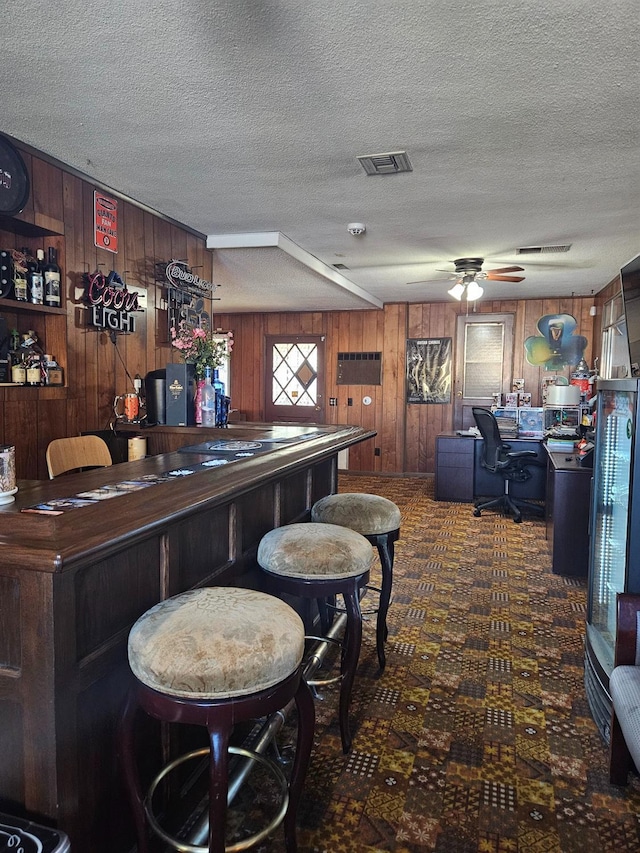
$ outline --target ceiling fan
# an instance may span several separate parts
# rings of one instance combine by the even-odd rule
[[[510,266],[486,271],[482,271],[483,258],[475,257],[460,258],[453,261],[456,270],[449,276],[456,282],[448,292],[454,298],[460,301],[463,297],[468,301],[473,301],[479,298],[484,292],[479,282],[483,280],[515,282],[520,282],[524,280],[524,276],[510,275],[510,273],[523,272],[523,268],[519,266]],[[447,270],[439,270],[443,272],[450,272]]]
[[[471,276],[475,280],[489,280],[500,281],[519,282],[524,280],[524,276],[519,276],[507,275],[508,273],[523,272],[524,268],[517,266],[511,266],[494,269],[486,271],[482,271],[482,266],[484,258],[462,258],[454,260],[455,271],[452,275],[456,278]]]

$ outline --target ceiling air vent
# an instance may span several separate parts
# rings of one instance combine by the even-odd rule
[[[571,244],[567,244],[565,245],[544,246],[524,247],[516,249],[516,255],[535,255],[539,254],[562,253],[567,252],[571,249]]]
[[[385,153],[373,155],[357,156],[367,175],[386,175],[412,171],[412,167],[406,152],[399,152]]]
[[[348,270],[349,268],[348,266],[342,263],[337,263],[332,265],[335,269],[340,270]]]

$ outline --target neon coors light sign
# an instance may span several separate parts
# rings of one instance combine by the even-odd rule
[[[140,312],[144,310],[140,304],[140,294],[136,291],[130,291],[120,275],[112,270],[106,278],[102,272],[96,272],[84,275],[85,285],[85,297],[90,309],[90,323],[96,328],[119,332],[135,332],[135,312]]]

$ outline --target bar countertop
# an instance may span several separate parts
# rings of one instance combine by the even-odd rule
[[[360,441],[373,437],[376,432],[352,426],[269,424],[238,424],[234,429],[204,430],[199,428],[171,429],[172,435],[180,434],[181,450],[102,468],[61,476],[53,480],[20,482],[15,502],[0,507],[0,545],[11,552],[11,564],[54,572],[61,571],[81,553],[84,558],[94,548],[104,549],[105,538],[116,547],[122,538],[143,537],[170,515],[175,520],[202,507],[213,506],[249,490],[258,482],[265,483],[281,477],[308,459],[320,460]],[[176,475],[168,482],[159,482],[139,490],[119,490],[117,498],[66,509],[59,514],[32,512],[40,505],[105,487],[184,470],[195,471],[187,476]]]

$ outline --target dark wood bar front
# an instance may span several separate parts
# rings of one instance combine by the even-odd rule
[[[262,444],[257,455],[209,468],[200,467],[211,455],[177,451],[43,482],[21,482],[15,503],[0,508],[0,751],[0,795],[3,811],[25,811],[35,818],[53,823],[69,834],[73,853],[124,853],[131,848],[133,835],[119,779],[115,742],[116,722],[130,679],[126,655],[127,634],[137,618],[159,600],[197,586],[218,585],[260,586],[254,555],[261,536],[276,526],[307,519],[312,503],[337,489],[337,452],[374,436],[375,432],[348,426],[295,427],[275,425],[239,426],[223,431],[225,439]],[[38,504],[149,475],[192,468],[196,472],[54,515],[23,512]],[[206,432],[194,428],[180,440],[186,445],[202,443]]]

